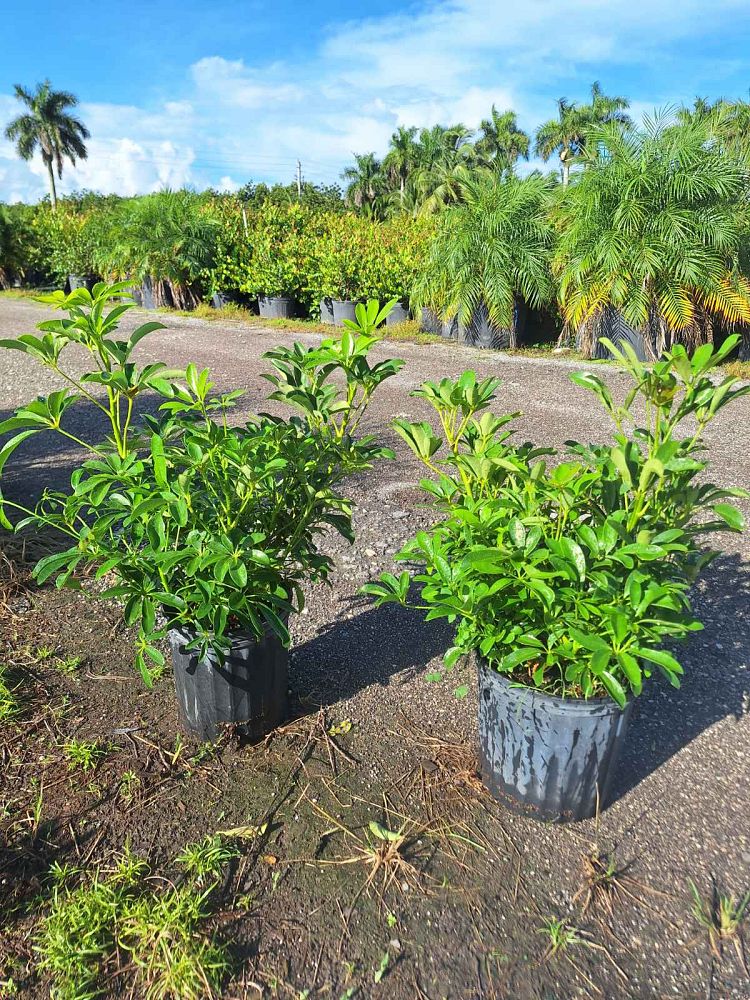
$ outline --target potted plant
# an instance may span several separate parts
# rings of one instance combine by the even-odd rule
[[[168,190],[131,199],[110,214],[98,256],[100,272],[131,280],[144,308],[173,307],[182,310],[192,310],[204,297],[208,275],[215,264],[218,226],[209,209],[192,192]]]
[[[362,293],[362,274],[366,255],[372,251],[371,244],[378,236],[368,228],[368,222],[348,214],[332,218],[326,231],[319,235],[314,250],[314,277],[319,294],[322,321],[341,326],[354,320],[357,305]]]
[[[426,253],[422,271],[413,288],[412,300],[448,323],[458,318],[459,334],[466,342],[478,347],[516,347],[523,332],[527,304],[537,308],[554,297],[554,287],[550,267],[553,233],[548,214],[550,192],[548,180],[537,173],[523,179],[482,175],[463,184],[464,201],[446,210],[438,219]],[[451,334],[450,326],[441,330],[444,336]]]
[[[601,356],[600,339],[628,340],[643,357],[655,361],[675,342],[694,348],[710,339],[716,323],[743,324],[750,323],[750,283],[744,263],[746,173],[743,164],[716,141],[706,117],[675,127],[666,114],[647,128],[606,123],[591,130],[583,155],[586,166],[574,183],[559,191],[554,216],[559,234],[553,265],[559,279],[560,302],[567,329],[574,333],[577,348],[588,357]]]
[[[401,361],[368,362],[376,324],[384,318],[374,302],[341,337],[308,349],[299,344],[270,351],[272,397],[300,411],[290,420],[265,415],[230,428],[226,415],[242,392],[214,393],[208,372],[189,366],[183,376],[156,362],[140,367],[131,360],[135,345],[162,324],[152,322],[139,327],[125,340],[117,338],[117,323],[130,304],[109,305],[125,293],[124,283],[43,298],[67,312],[69,318],[43,322],[41,335],[2,341],[0,346],[24,352],[66,379],[69,386],[23,407],[0,425],[0,433],[17,432],[0,452],[0,470],[17,446],[31,435],[50,428],[72,438],[62,424],[68,408],[81,398],[104,413],[112,431],[105,444],[76,440],[90,455],[73,474],[68,493],[46,492],[34,510],[0,498],[0,520],[9,528],[6,508],[26,513],[20,524],[59,530],[73,542],[70,548],[42,559],[34,570],[39,583],[55,577],[58,586],[78,584],[76,574],[85,569],[109,584],[100,596],[122,600],[125,624],[137,627],[136,663],[146,683],[165,660],[157,641],[169,635],[181,714],[186,727],[201,738],[214,738],[223,723],[238,723],[254,739],[276,725],[286,714],[287,616],[303,608],[305,584],[328,577],[332,560],[319,549],[319,532],[330,526],[352,541],[351,502],[341,491],[342,479],[391,454],[370,436],[357,436],[359,424],[375,389],[400,369]],[[62,356],[71,342],[87,349],[95,365],[81,378],[62,365]],[[147,390],[163,398],[158,416],[146,416],[140,428],[133,425],[133,400]]]
[[[258,298],[260,316],[271,319],[290,318],[296,314],[305,284],[305,227],[308,215],[300,206],[290,206],[286,209],[270,203],[253,218],[249,236],[250,251],[245,270],[245,277],[240,286],[241,290]]]
[[[568,444],[568,456],[558,456],[553,449],[513,444],[509,425],[517,414],[495,417],[489,409],[500,380],[478,381],[473,373],[424,385],[414,393],[436,409],[444,435],[437,436],[428,423],[395,422],[395,428],[435,477],[422,482],[440,517],[429,531],[420,532],[397,557],[425,566],[413,579],[422,592],[418,605],[431,617],[456,622],[456,641],[444,657],[450,671],[468,653],[477,659],[479,675],[479,738],[483,780],[498,798],[547,820],[581,819],[605,807],[632,703],[655,668],[678,687],[683,667],[663,643],[684,638],[701,627],[691,613],[689,587],[713,554],[700,550],[699,537],[716,530],[742,530],[743,516],[724,498],[749,495],[740,489],[721,489],[705,480],[703,432],[719,411],[750,390],[726,376],[718,385],[710,374],[738,342],[732,336],[716,351],[706,344],[690,359],[679,345],[650,370],[626,347],[624,354],[607,344],[632,378],[632,387],[621,405],[597,376],[586,372],[571,375],[575,383],[594,392],[614,422],[614,438],[609,444]],[[410,573],[386,574],[365,588],[379,602],[409,603]]]

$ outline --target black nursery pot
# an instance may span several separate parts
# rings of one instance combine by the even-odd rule
[[[325,297],[320,300],[320,317],[321,323],[328,325],[334,325],[334,312],[332,299]]]
[[[258,297],[259,315],[265,318],[281,319],[292,318],[295,312],[295,300],[288,297],[271,297],[262,295]]]
[[[352,300],[338,300],[334,299],[332,302],[332,308],[334,325],[340,327],[344,327],[344,320],[356,321],[356,308],[357,302]]]
[[[386,318],[386,326],[393,326],[408,321],[409,317],[409,311],[403,302],[397,302],[394,306]]]
[[[289,652],[274,634],[270,633],[259,639],[248,633],[235,633],[231,647],[223,665],[219,665],[211,652],[200,662],[196,652],[184,648],[193,636],[186,631],[174,629],[169,632],[177,698],[182,722],[190,733],[204,740],[215,740],[220,734],[224,725],[235,725],[240,733],[254,741],[261,739],[286,719],[288,712],[287,694]]]
[[[632,702],[621,710],[612,699],[577,700],[554,697],[530,688],[514,685],[478,657],[479,691],[479,737],[482,780],[493,796],[514,810],[544,820],[562,822],[592,817],[607,805],[611,786],[625,738]]]
[[[90,291],[92,290],[97,279],[94,275],[86,275],[68,274],[68,284],[71,292],[80,288],[85,288]]]

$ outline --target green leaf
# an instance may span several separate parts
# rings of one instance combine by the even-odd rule
[[[713,510],[728,526],[733,531],[740,532],[744,530],[745,526],[745,520],[741,511],[734,506],[729,504],[720,503],[713,506]]]
[[[501,672],[509,672],[520,664],[539,659],[540,653],[539,649],[535,649],[530,647],[523,647],[514,650],[501,659],[499,664]]]
[[[632,476],[624,452],[619,448],[612,448],[610,452],[610,457],[618,472],[626,488],[630,489],[632,486]]]
[[[622,709],[627,704],[627,696],[625,691],[620,683],[615,676],[608,671],[604,670],[600,675],[600,679],[610,695]]]
[[[526,539],[526,530],[524,525],[520,519],[514,517],[511,521],[508,527],[508,534],[514,547],[520,549],[524,548]]]
[[[167,486],[167,465],[164,453],[164,445],[160,436],[154,433],[151,437],[151,451],[154,474],[156,482],[159,486]]]

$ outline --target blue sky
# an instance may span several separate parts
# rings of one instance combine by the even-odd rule
[[[396,125],[460,121],[474,128],[493,102],[502,110],[513,107],[527,131],[552,114],[556,97],[584,98],[591,81],[599,79],[607,92],[630,96],[635,114],[700,96],[748,96],[750,69],[750,0],[451,0],[407,4],[386,0],[363,2],[233,2],[229,0],[110,3],[81,0],[73,4],[0,0],[4,36],[0,70],[0,125],[18,110],[11,92],[16,81],[29,86],[48,75],[56,86],[74,91],[81,98],[81,114],[92,132],[89,160],[75,170],[67,169],[62,190],[84,187],[127,194],[177,185],[234,187],[248,180],[290,180],[299,156],[307,179],[334,182],[353,152],[383,152]],[[18,162],[9,144],[0,138],[0,200],[34,200],[46,191],[42,164]]]

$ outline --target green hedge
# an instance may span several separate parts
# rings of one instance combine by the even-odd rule
[[[321,299],[407,298],[424,259],[431,223],[404,217],[381,224],[353,214],[317,209],[297,204],[281,205],[268,202],[252,209],[233,197],[180,191],[154,194],[113,203],[109,200],[62,201],[56,214],[45,204],[27,210],[25,224],[24,267],[19,262],[18,246],[6,270],[39,272],[54,284],[63,285],[69,274],[97,274],[109,279],[131,277],[138,282],[148,275],[166,299],[187,307],[215,292],[292,296],[314,315]],[[3,245],[0,241],[0,264],[3,268]]]

